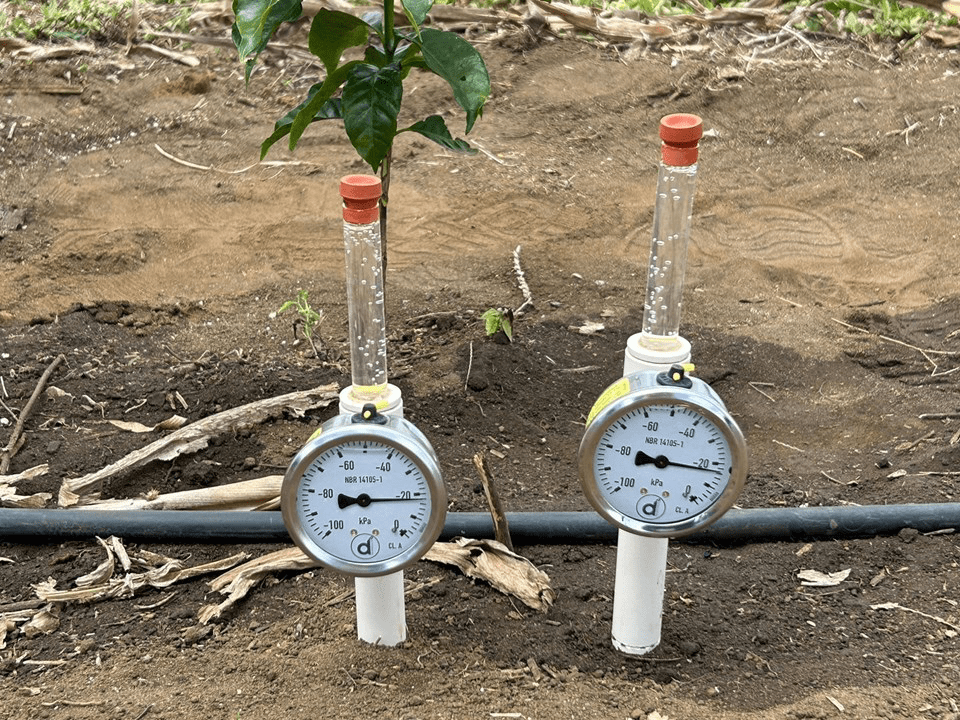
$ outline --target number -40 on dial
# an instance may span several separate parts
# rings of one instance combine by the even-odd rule
[[[326,566],[355,576],[377,576],[394,572],[417,561],[436,540],[442,529],[446,512],[446,494],[435,453],[424,435],[405,419],[378,414],[371,404],[360,415],[342,415],[327,421],[295,457],[286,474],[281,488],[281,508],[284,522],[293,540],[305,553]]]
[[[745,438],[716,393],[703,381],[688,376],[677,366],[667,373],[645,371],[628,376],[610,386],[600,397],[591,412],[579,452],[579,476],[586,496],[601,515],[622,529],[642,535],[676,538],[711,524],[733,505],[743,486],[747,471],[747,454]]]

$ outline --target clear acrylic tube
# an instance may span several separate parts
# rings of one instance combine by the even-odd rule
[[[678,344],[683,289],[696,179],[697,167],[695,163],[688,166],[660,165],[649,261],[642,330],[642,341],[657,350],[669,350]]]
[[[385,315],[380,230],[379,220],[363,224],[355,224],[345,220],[343,226],[346,266],[346,281],[351,360],[352,387],[351,394],[358,402],[376,402],[387,391],[387,364]]]
[[[680,350],[684,342],[679,336],[683,289],[697,171],[698,147],[703,125],[701,118],[688,114],[672,114],[661,119],[659,131],[662,142],[649,260],[642,329],[639,339],[641,347],[661,354]]]

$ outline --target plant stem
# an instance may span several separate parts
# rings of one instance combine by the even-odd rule
[[[380,227],[381,249],[382,269],[384,281],[384,296],[385,298],[386,275],[388,262],[387,251],[388,204],[392,153],[392,143],[380,166],[381,191],[380,210]]]
[[[384,44],[384,51],[388,61],[392,61],[396,46],[394,14],[394,0],[383,0],[383,22]]]
[[[384,307],[386,302],[386,284],[388,259],[387,254],[387,233],[388,207],[391,161],[392,157],[392,141],[380,166],[381,190],[380,215],[381,256],[383,279],[383,291]],[[389,63],[393,61],[397,43],[396,42],[394,16],[394,0],[383,0],[383,29],[384,53]]]

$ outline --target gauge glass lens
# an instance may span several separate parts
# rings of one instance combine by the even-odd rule
[[[670,524],[684,521],[703,513],[719,499],[728,485],[732,474],[732,451],[727,437],[715,423],[692,407],[676,403],[641,406],[628,411],[613,421],[600,436],[594,458],[593,474],[600,493],[613,509],[627,517],[653,524]]]
[[[297,516],[301,526],[324,552],[346,563],[380,563],[401,555],[422,537],[429,519],[431,504],[430,490],[422,469],[406,454],[387,444],[369,440],[344,441],[320,453],[304,470],[295,498]]]

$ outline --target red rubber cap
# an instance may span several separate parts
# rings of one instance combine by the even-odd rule
[[[698,159],[698,143],[703,134],[703,121],[699,116],[688,114],[673,114],[661,118],[659,133],[663,142],[661,150],[664,164],[672,166],[689,166],[695,164]]]
[[[355,224],[366,224],[379,220],[379,201],[382,191],[380,178],[370,175],[350,175],[340,179],[340,191],[343,201],[343,220]]]

